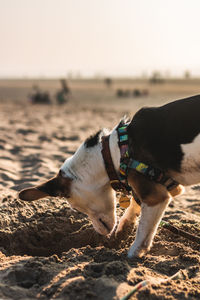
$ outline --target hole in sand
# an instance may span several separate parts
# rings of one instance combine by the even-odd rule
[[[4,204],[5,207],[0,214],[0,248],[8,255],[20,255],[43,256],[49,256],[54,254],[61,255],[62,252],[65,252],[72,248],[79,248],[89,245],[93,247],[104,245],[109,248],[121,248],[125,242],[127,243],[129,238],[131,244],[133,237],[128,231],[126,236],[123,232],[123,236],[117,238],[114,236],[109,238],[96,233],[92,225],[87,217],[77,211],[72,210],[66,203],[57,201],[57,204],[55,201],[41,200],[30,204],[16,200],[4,198]]]

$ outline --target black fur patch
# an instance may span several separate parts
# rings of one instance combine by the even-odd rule
[[[200,132],[200,95],[199,95],[172,102],[159,107],[142,108],[136,113],[128,127],[130,154],[135,159],[158,168],[165,172],[169,170],[180,172],[183,155],[181,145],[191,143]]]
[[[98,144],[99,140],[99,136],[101,132],[101,130],[99,131],[95,134],[91,136],[88,138],[87,139],[84,144],[85,144],[85,147],[88,148],[92,147]]]

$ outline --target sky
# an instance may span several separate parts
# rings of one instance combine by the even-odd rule
[[[69,75],[78,76],[148,76],[154,71],[158,70],[163,73],[172,76],[182,76],[186,70],[190,71],[192,76],[200,76],[200,0],[88,0],[0,0],[0,77],[53,77]]]

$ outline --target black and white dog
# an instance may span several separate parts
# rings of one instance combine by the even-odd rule
[[[182,192],[182,186],[192,185],[200,182],[200,94],[186,99],[175,101],[160,107],[141,108],[135,115],[127,127],[129,153],[131,158],[161,171],[165,178],[172,179],[177,185],[174,192],[167,188],[163,182],[156,180],[152,180],[134,168],[127,169],[127,182],[137,195],[141,202],[141,214],[135,240],[128,253],[128,257],[139,256],[150,249],[154,235],[165,210],[172,196]],[[78,149],[73,156],[67,159],[62,166],[57,176],[42,184],[35,187],[23,190],[18,194],[21,200],[31,201],[50,196],[55,196],[65,197],[72,207],[88,215],[91,220],[96,231],[103,235],[107,235],[114,230],[116,223],[116,214],[115,210],[116,204],[115,193],[112,189],[102,154],[102,139],[109,133],[102,130],[94,136],[87,139]],[[115,170],[119,174],[121,154],[119,146],[119,136],[116,127],[109,134],[109,148]],[[127,209],[118,226],[118,231],[122,230],[125,224],[133,222],[140,207],[132,200],[130,205]]]

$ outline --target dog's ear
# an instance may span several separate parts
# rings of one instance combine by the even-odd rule
[[[23,190],[19,192],[19,196],[20,200],[28,201],[32,201],[37,200],[48,196],[50,195],[44,192],[45,191],[41,191],[36,187],[32,187],[34,188],[28,188]]]
[[[61,196],[67,198],[71,197],[70,196],[70,186],[72,179],[65,177],[62,176],[62,172],[60,171],[57,176],[56,176],[41,184],[32,188],[28,188],[23,190],[19,193],[19,199],[26,201],[32,201],[49,196],[54,197]]]

